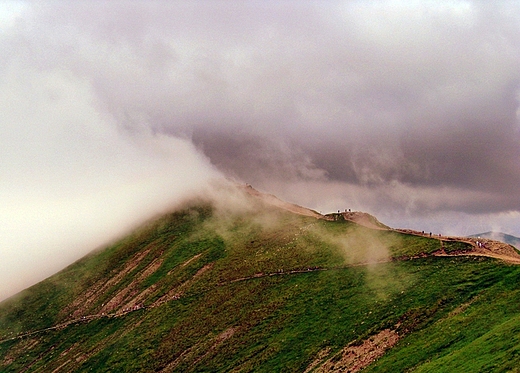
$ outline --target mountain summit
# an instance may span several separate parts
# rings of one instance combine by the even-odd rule
[[[519,327],[520,273],[520,255],[510,246],[486,239],[482,248],[474,238],[430,237],[418,232],[390,229],[364,213],[343,213],[323,215],[246,187],[224,189],[211,198],[193,198],[174,211],[148,223],[118,242],[94,252],[49,278],[0,304],[0,371],[5,372],[239,372],[440,371],[512,371],[520,365],[518,334]]]

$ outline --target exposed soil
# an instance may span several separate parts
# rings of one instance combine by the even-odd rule
[[[308,373],[312,371],[318,366],[323,363],[323,362],[330,354],[331,349],[330,347],[326,347],[317,354],[316,358],[307,368],[304,372],[304,373]]]
[[[161,373],[165,373],[170,372],[182,362],[186,360],[192,359],[202,350],[206,349],[206,352],[195,360],[192,365],[195,365],[202,360],[208,356],[213,351],[217,348],[225,341],[234,335],[236,331],[236,328],[232,327],[227,329],[212,339],[210,340],[212,344],[208,347],[206,346],[208,341],[203,341],[196,344],[188,348],[161,370]]]
[[[77,297],[72,304],[62,311],[64,318],[68,313],[72,318],[76,318],[89,313],[91,307],[99,298],[102,294],[113,286],[117,285],[125,276],[136,268],[147,254],[149,253],[150,249],[148,249],[134,255],[131,259],[126,262],[124,267],[116,273],[107,282],[105,279],[101,279],[96,283],[85,293]]]
[[[214,340],[212,345],[211,346],[204,355],[198,358],[193,364],[194,365],[195,365],[207,357],[215,350],[225,341],[234,335],[237,329],[232,327],[227,329],[218,335]]]
[[[197,271],[194,276],[178,286],[170,290],[164,295],[155,302],[153,303],[152,307],[156,307],[160,305],[173,299],[179,299],[183,295],[183,291],[197,279],[207,271],[213,267],[214,263],[209,263]]]
[[[330,349],[326,349],[319,353],[316,360],[307,368],[306,372],[314,371],[319,373],[340,372],[358,372],[365,368],[384,354],[389,349],[393,347],[399,340],[399,334],[394,330],[386,329],[372,336],[365,340],[360,344],[350,344],[343,349],[338,353],[329,358],[323,363],[324,355],[329,353]],[[315,370],[312,369],[319,365],[319,367]]]
[[[203,254],[201,253],[199,254],[197,254],[183,263],[181,266],[184,267],[186,267],[188,264],[197,259]]]
[[[39,343],[39,340],[30,338],[24,340],[15,348],[10,350],[8,354],[5,357],[2,363],[3,366],[8,365],[10,364],[21,356],[26,353],[27,350],[29,350],[35,346]]]

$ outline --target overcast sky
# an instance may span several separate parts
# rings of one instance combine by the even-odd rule
[[[347,208],[370,212],[390,226],[453,234],[471,234],[495,229],[520,237],[520,2],[516,1],[123,1],[62,1],[20,2],[6,0],[0,3],[0,299],[46,276],[173,203],[211,179],[225,177],[251,184],[260,190],[325,213]]]

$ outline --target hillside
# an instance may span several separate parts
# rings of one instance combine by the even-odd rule
[[[510,262],[480,255],[473,240],[448,237],[433,237],[381,227],[374,229],[357,223],[346,215],[326,217],[302,207],[284,203],[275,197],[242,188],[223,199],[193,199],[175,211],[151,222],[107,248],[94,252],[51,277],[0,304],[0,371],[5,372],[294,372],[404,372],[520,371],[520,266],[511,264],[519,254],[513,249],[503,253]]]

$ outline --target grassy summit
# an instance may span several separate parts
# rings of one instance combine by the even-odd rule
[[[230,207],[219,202],[195,201],[144,226],[124,239],[103,250],[94,252],[55,275],[0,304],[0,371],[5,372],[125,372],[199,372],[203,371],[268,372],[386,371],[391,372],[414,371],[520,371],[520,266],[480,256],[437,256],[442,247],[442,253],[462,253],[472,250],[468,242],[446,241],[382,229],[371,229],[343,219],[332,220],[271,204],[250,193],[236,198]]]

